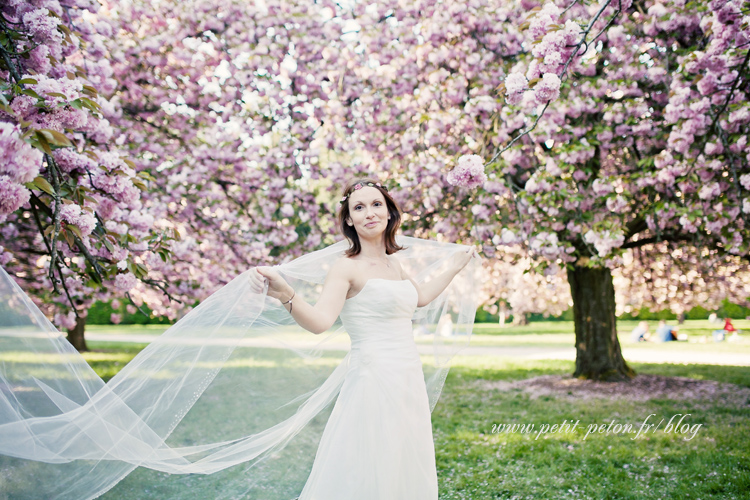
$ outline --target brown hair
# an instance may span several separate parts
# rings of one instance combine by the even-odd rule
[[[406,248],[396,244],[395,237],[397,231],[401,224],[401,211],[387,190],[379,186],[372,186],[379,190],[384,198],[388,212],[390,216],[387,222],[387,226],[385,230],[385,240],[386,254],[389,255]],[[356,229],[346,223],[346,219],[350,217],[349,202],[348,197],[345,202],[341,204],[338,215],[338,219],[341,232],[350,242],[351,246],[345,253],[347,257],[358,255],[361,251],[361,246]],[[367,177],[356,178],[348,182],[343,191],[343,196],[349,196],[354,190],[354,186],[359,183],[363,184],[369,182],[378,183],[378,179]]]

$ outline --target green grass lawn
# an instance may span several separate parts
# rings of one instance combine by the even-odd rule
[[[441,399],[432,416],[439,473],[440,499],[649,499],[670,498],[713,499],[750,498],[750,400],[741,408],[723,406],[714,402],[661,399],[639,402],[616,398],[576,400],[565,395],[532,397],[520,389],[505,391],[493,388],[492,382],[514,380],[543,375],[570,374],[574,363],[566,361],[515,361],[499,358],[461,357],[451,370]],[[674,415],[691,414],[686,419],[696,431],[693,437],[660,431],[633,439],[633,434],[586,434],[589,425],[630,422],[635,429],[650,414],[667,420]],[[710,366],[699,367],[632,363],[638,373],[693,377],[738,383],[750,388],[750,377],[746,368]],[[581,422],[575,432],[538,434],[492,433],[493,424],[534,424],[537,429],[542,425],[562,424],[564,420]]]
[[[718,401],[660,398],[640,402],[616,397],[581,400],[562,394],[535,397],[521,389],[504,390],[498,383],[546,375],[568,375],[574,370],[574,362],[555,360],[514,360],[510,358],[482,356],[459,356],[455,360],[440,400],[432,416],[441,500],[454,499],[488,500],[505,499],[733,499],[750,498],[750,399],[739,405],[728,405]],[[750,371],[745,367],[630,363],[637,373],[719,381],[750,389]],[[625,433],[586,434],[589,424],[630,423],[635,430],[652,413],[651,421],[689,414],[682,423],[688,423],[694,432],[681,435],[660,430],[643,434],[636,439]],[[141,349],[144,345],[89,342],[94,351],[83,355],[101,376],[109,378]],[[532,339],[531,344],[548,344],[548,339],[571,335],[565,325],[553,324],[547,329],[537,324],[534,332],[528,327],[496,331],[488,328],[480,334],[482,338]],[[580,422],[574,432],[537,434],[492,433],[493,424],[534,424],[536,429],[543,425],[561,424],[564,420]],[[132,492],[132,496],[106,496],[110,498],[158,498],[146,495],[141,488],[159,475],[136,471],[117,492]],[[694,330],[698,336],[706,325],[689,323],[683,330]],[[677,348],[700,347],[696,344],[680,344]],[[730,345],[710,344],[711,349]]]
[[[475,324],[469,345],[477,347],[522,347],[569,348],[575,345],[575,338],[573,322],[536,322],[523,326],[515,326],[507,325],[503,328],[493,323],[481,323]],[[750,354],[750,320],[734,320],[735,327],[743,331],[740,342],[712,342],[711,331],[717,327],[704,320],[687,320],[680,328],[680,333],[688,333],[688,342],[671,342],[667,343],[651,342],[630,343],[630,332],[638,322],[632,321],[620,321],[617,326],[620,343],[624,349],[634,349],[667,350],[675,352],[700,352],[711,351],[717,353],[743,353]],[[160,335],[167,327],[163,325],[93,325],[87,328],[87,332],[99,335]],[[416,337],[418,343],[430,344],[432,339]],[[657,322],[651,322],[651,331],[656,330]],[[465,339],[460,337],[454,340],[464,345]],[[452,342],[452,338],[445,338],[446,343]],[[345,341],[345,335],[338,340]],[[706,342],[700,343],[703,338]]]
[[[536,322],[521,326],[507,325],[503,327],[493,323],[480,323],[474,325],[471,341],[471,346],[509,346],[526,347],[539,346],[561,348],[575,346],[575,334],[573,322],[561,321],[559,322]],[[668,343],[650,342],[630,343],[630,334],[637,324],[637,321],[617,321],[618,338],[623,348],[654,349],[671,349],[687,351],[741,352],[750,354],[750,320],[738,320],[732,321],[736,328],[742,331],[742,342],[713,342],[711,332],[720,327],[705,320],[687,320],[683,325],[671,324],[679,327],[679,332],[688,334],[688,342],[672,342]],[[658,323],[649,321],[650,331],[654,333]]]

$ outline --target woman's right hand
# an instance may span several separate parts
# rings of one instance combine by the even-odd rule
[[[481,259],[475,246],[470,246],[464,251],[459,251],[454,254],[451,262],[456,272],[460,272],[469,262],[472,258],[476,258]]]
[[[274,271],[272,267],[266,266],[259,266],[250,270],[250,280],[253,291],[257,293],[261,293],[265,284],[268,283],[268,291],[267,295],[284,302],[290,299],[294,292],[291,286],[282,278],[278,272]]]

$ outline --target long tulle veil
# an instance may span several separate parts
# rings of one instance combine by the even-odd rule
[[[0,273],[0,498],[88,499],[97,497],[114,488],[105,498],[254,498],[288,500],[297,497],[310,471],[315,452],[332,405],[342,384],[348,360],[349,339],[339,321],[327,332],[316,336],[298,326],[277,300],[251,291],[246,271],[197,306],[142,351],[105,384],[3,269]],[[416,311],[413,320],[423,360],[431,411],[437,402],[452,358],[469,342],[477,305],[482,262],[473,258],[437,299]],[[345,240],[275,267],[306,301],[315,304],[330,266],[349,246]],[[468,247],[399,235],[396,242],[408,248],[397,255],[404,268],[417,283],[426,282],[445,269],[454,253]],[[453,326],[449,333],[437,324],[449,317]]]

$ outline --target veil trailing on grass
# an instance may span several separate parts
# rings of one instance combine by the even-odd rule
[[[0,485],[9,498],[129,498],[254,498],[288,500],[297,497],[307,479],[329,412],[343,382],[349,358],[349,340],[339,320],[329,331],[317,336],[299,327],[276,299],[252,291],[246,271],[197,306],[144,349],[107,383],[103,382],[3,269],[0,275]],[[481,266],[479,259],[472,259],[437,299],[416,310],[413,320],[422,354],[431,410],[437,402],[453,356],[469,342],[477,305]],[[316,303],[329,268],[350,245],[343,240],[275,268],[307,302]],[[465,246],[398,236],[397,243],[408,248],[396,254],[408,274],[418,283],[426,282],[446,269],[454,252],[467,250]],[[453,326],[450,335],[438,331],[438,325],[449,314]]]

